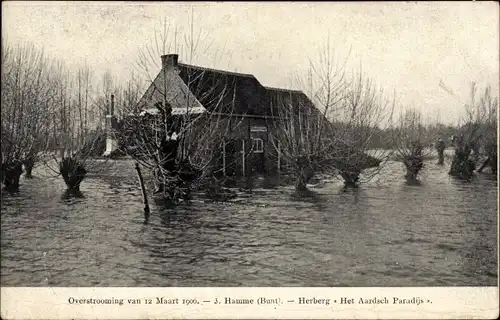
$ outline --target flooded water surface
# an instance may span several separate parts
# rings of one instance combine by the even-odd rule
[[[448,166],[438,166],[431,162],[427,163],[418,186],[405,183],[401,163],[390,163],[373,179],[365,183],[357,190],[344,191],[341,181],[334,179],[310,187],[315,196],[300,200],[293,197],[293,188],[257,189],[229,203],[206,203],[198,201],[172,209],[164,209],[154,204],[147,225],[142,212],[142,199],[132,162],[123,160],[110,163],[110,169],[90,177],[82,183],[82,198],[63,198],[64,184],[61,178],[45,178],[43,168],[36,169],[33,180],[22,180],[21,192],[16,195],[2,193],[1,246],[1,281],[3,286],[466,286],[497,286],[497,183],[485,174],[479,175],[469,184],[448,177]]]

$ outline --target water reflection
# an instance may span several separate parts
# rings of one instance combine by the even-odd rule
[[[189,228],[193,226],[193,218],[196,214],[190,210],[187,206],[180,206],[176,208],[167,208],[159,210],[159,215],[161,223],[164,227],[171,229],[185,228]]]
[[[61,197],[61,199],[66,201],[71,202],[72,199],[81,199],[85,198],[84,194],[79,190],[72,190],[66,189],[68,190],[65,190]]]
[[[406,184],[406,185],[411,186],[422,186],[422,182],[420,180],[416,179],[407,179],[405,180]]]
[[[449,178],[445,167],[430,165],[423,168],[420,185],[407,184],[403,177],[405,169],[396,162],[384,167],[379,176],[355,189],[345,189],[341,181],[334,179],[312,188],[307,194],[297,195],[291,186],[264,189],[268,184],[254,184],[251,193],[239,193],[238,198],[226,203],[207,203],[195,199],[191,203],[169,207],[150,198],[151,214],[144,215],[141,191],[137,188],[132,164],[118,163],[117,175],[89,177],[82,185],[83,197],[60,197],[65,187],[61,179],[45,180],[41,179],[24,182],[20,194],[11,195],[2,193],[1,281],[3,285],[54,286],[281,286],[416,286],[439,285],[497,285],[496,181],[480,174],[468,184]]]
[[[20,190],[15,190],[8,188],[4,187],[1,189],[2,195],[3,198],[4,194],[7,196],[13,197],[17,197],[20,196]]]
[[[322,200],[318,193],[314,190],[307,189],[307,190],[294,191],[290,196],[291,201],[303,201],[318,202],[322,201]]]

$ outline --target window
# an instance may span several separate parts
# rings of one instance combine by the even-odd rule
[[[253,138],[252,140],[253,144],[252,145],[252,149],[254,153],[263,153],[264,149],[264,144],[262,139],[258,138]]]
[[[267,132],[267,128],[264,126],[252,126],[250,131],[253,132]]]

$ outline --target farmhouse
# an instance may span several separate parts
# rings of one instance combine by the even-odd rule
[[[283,119],[282,107],[292,110],[306,109],[311,113],[321,114],[310,99],[301,91],[264,87],[253,75],[213,69],[181,63],[177,54],[161,55],[162,68],[145,93],[137,104],[137,111],[142,115],[160,116],[159,103],[163,106],[169,105],[176,124],[182,123],[185,119],[202,114],[210,114],[212,118],[223,119],[229,128],[229,133],[225,138],[226,142],[220,151],[223,155],[219,165],[224,175],[246,176],[252,174],[273,174],[283,170],[286,164],[281,159],[279,145],[271,141],[272,130],[276,127],[278,119]]]

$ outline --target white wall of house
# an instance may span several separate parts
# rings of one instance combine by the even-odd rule
[[[104,156],[109,156],[113,151],[117,150],[118,146],[117,142],[114,138],[111,132],[112,128],[112,115],[106,115],[106,149],[103,155]]]

